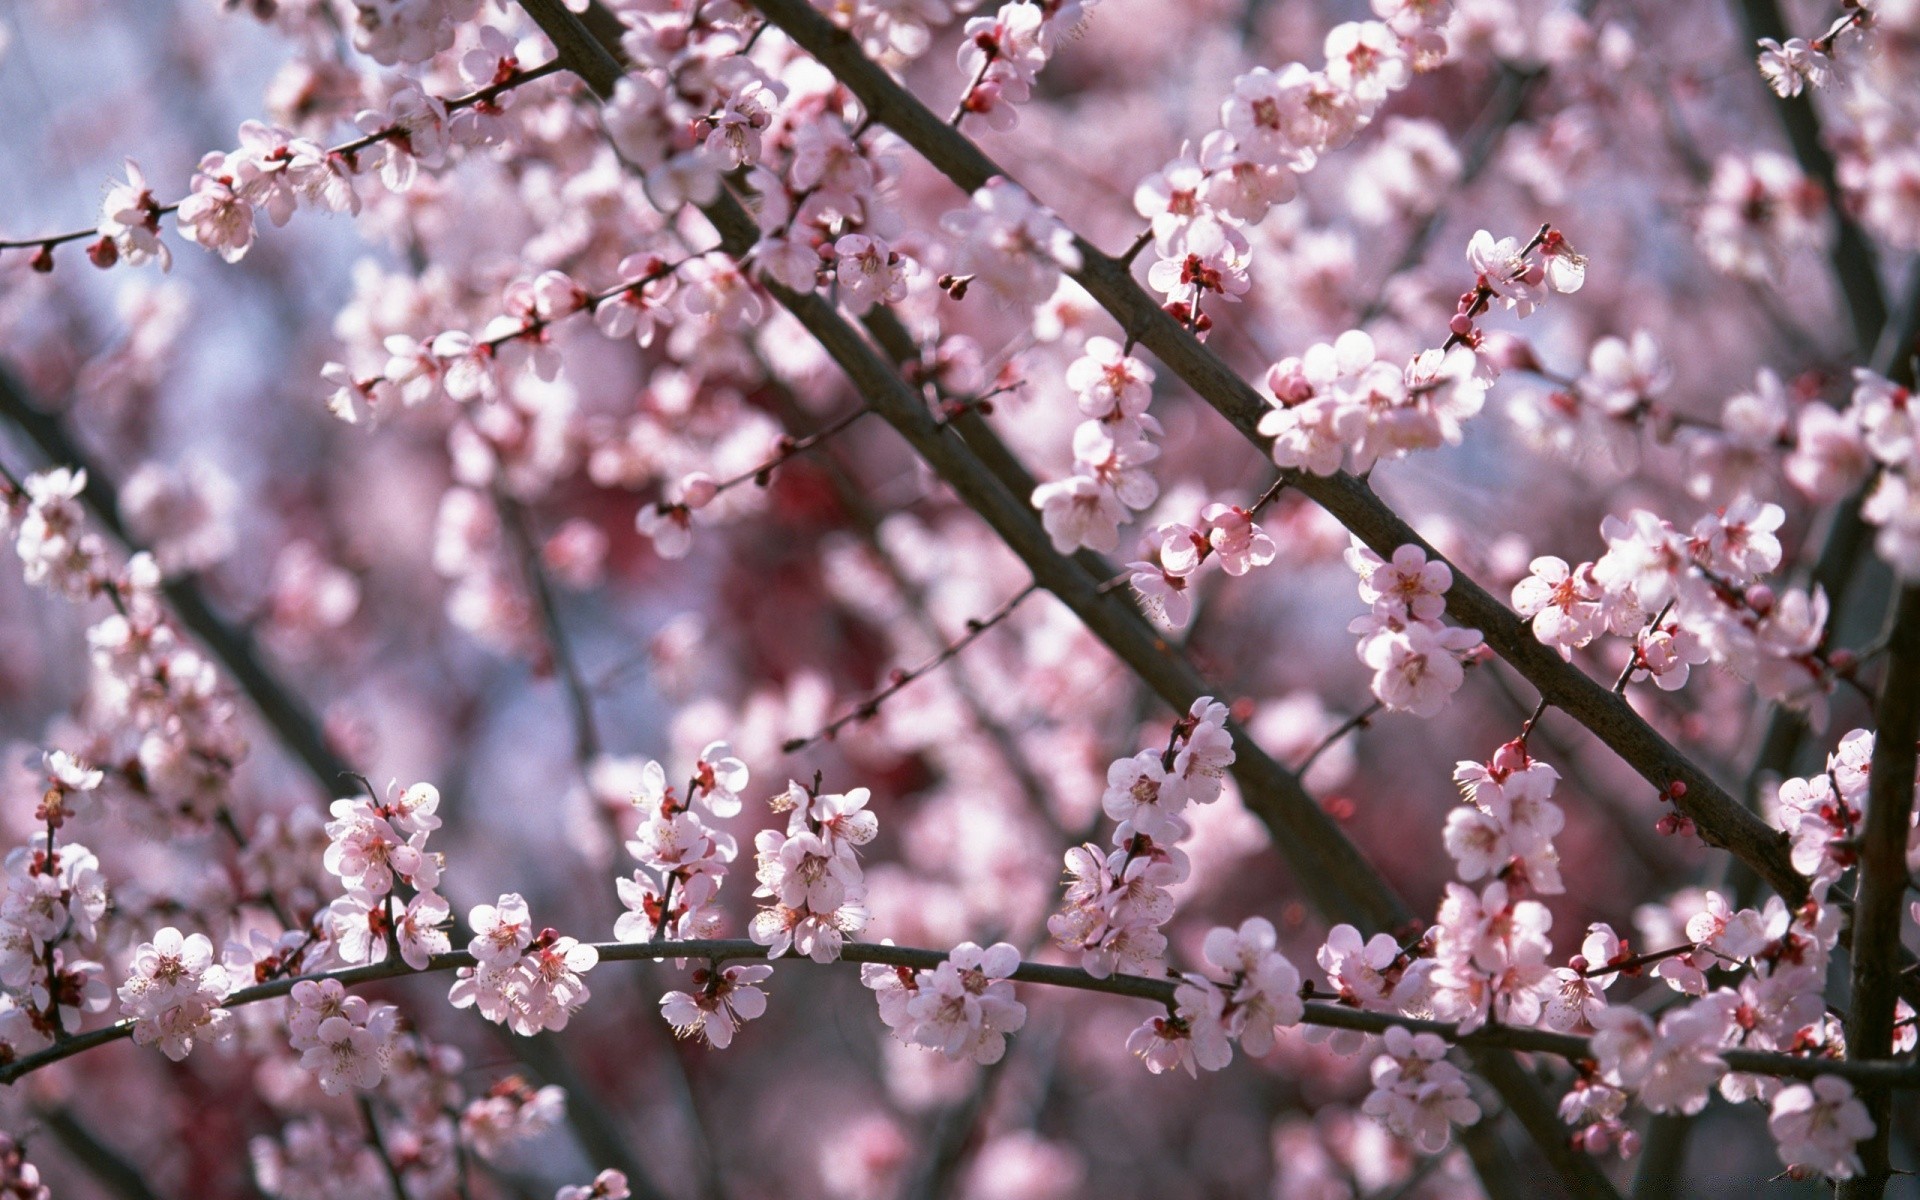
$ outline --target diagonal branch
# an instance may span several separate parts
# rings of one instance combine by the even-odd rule
[[[353,768],[327,743],[320,720],[306,702],[271,673],[252,634],[215,613],[192,576],[167,580],[163,593],[184,625],[217,657],[282,743],[296,756],[328,795],[335,795]],[[10,372],[0,367],[0,414],[25,434],[49,461],[85,470],[88,481],[81,499],[95,519],[132,553],[144,549],[121,522],[117,491],[108,473],[101,469],[68,433],[61,419],[35,403]]]
[[[1808,883],[1791,867],[1786,837],[1760,820],[1646,722],[1625,701],[1538,642],[1517,616],[1456,566],[1446,608],[1456,621],[1480,630],[1489,647],[1519,670],[1548,702],[1578,720],[1662,792],[1685,785],[1676,806],[1695,823],[1705,841],[1726,848],[1747,863],[1792,904],[1805,899]],[[833,72],[876,120],[890,127],[963,190],[972,193],[992,178],[1006,174],[967,138],[951,129],[862,52],[857,43],[802,0],[753,0],[754,6]],[[1076,237],[1083,264],[1072,276],[1117,320],[1130,338],[1147,347],[1254,444],[1265,448],[1256,423],[1268,406],[1255,390],[1199,342],[1134,281],[1127,266]],[[1431,561],[1445,560],[1362,481],[1344,473],[1328,477],[1301,475],[1290,480],[1371,548],[1386,556],[1405,543],[1423,547]]]
[[[1181,712],[1212,690],[1137,612],[1071,560],[1055,552],[1035,513],[981,464],[958,433],[938,422],[898,373],[836,309],[819,295],[795,293],[770,283],[767,290],[822,344],[869,403],[1000,536],[1028,567],[1036,583],[1060,599],[1165,701]],[[1292,775],[1257,749],[1241,730],[1235,730],[1236,773],[1249,805],[1269,824],[1299,883],[1327,916],[1375,928],[1397,928],[1409,922],[1411,912]],[[705,209],[729,253],[742,257],[756,244],[758,231],[751,217],[731,196],[724,195]]]

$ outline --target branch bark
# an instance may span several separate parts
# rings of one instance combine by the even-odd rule
[[[1575,1062],[1594,1057],[1589,1038],[1528,1027],[1489,1024],[1467,1033],[1450,1023],[1359,1009],[1315,998],[1307,1002],[1301,1024],[1379,1034],[1395,1026],[1436,1034],[1454,1045],[1544,1054]],[[1731,1071],[1797,1079],[1833,1074],[1862,1085],[1908,1090],[1920,1089],[1920,1064],[1885,1060],[1834,1060],[1728,1048],[1719,1053]],[[302,981],[333,980],[348,988],[375,982],[441,974],[477,964],[471,952],[457,951],[433,956],[423,971],[396,960],[276,980],[235,991],[223,1003],[229,1010],[286,996]],[[1013,981],[1150,1001],[1169,1008],[1175,1005],[1176,979],[1116,974],[1097,978],[1076,967],[1023,961],[1010,977]],[[601,963],[687,959],[713,963],[766,959],[766,947],[744,938],[593,944]],[[76,1036],[0,1066],[0,1087],[52,1064],[130,1037],[133,1023],[124,1021]],[[837,964],[874,964],[930,971],[948,958],[947,951],[878,943],[846,943]],[[814,963],[811,958],[793,953],[773,961],[782,965]]]
[[[1676,807],[1693,820],[1704,841],[1735,853],[1794,905],[1805,899],[1808,883],[1791,867],[1786,836],[1766,825],[1633,711],[1624,699],[1564,661],[1536,639],[1518,616],[1455,566],[1446,609],[1457,622],[1479,629],[1491,649],[1512,664],[1548,701],[1580,722],[1659,790],[1686,785]],[[836,75],[875,120],[891,128],[968,194],[1004,172],[968,139],[945,124],[863,53],[855,40],[802,0],[752,0],[755,7]],[[1149,349],[1256,446],[1266,447],[1255,426],[1267,406],[1259,394],[1225,363],[1203,347],[1133,280],[1129,267],[1076,236],[1084,264],[1072,276],[1118,321],[1128,337]],[[1432,561],[1446,560],[1361,481],[1343,472],[1330,477],[1299,475],[1290,481],[1377,552],[1387,556],[1404,543],[1419,545]]]
[[[1878,727],[1872,758],[1860,853],[1859,880],[1853,926],[1851,1005],[1846,1024],[1848,1056],[1866,1062],[1891,1057],[1899,971],[1900,928],[1909,880],[1906,857],[1914,807],[1915,777],[1920,761],[1915,742],[1920,739],[1920,586],[1907,586],[1900,595],[1891,635],[1885,680],[1877,704]],[[1865,1172],[1839,1186],[1840,1200],[1879,1200],[1890,1177],[1888,1152],[1891,1105],[1887,1089],[1867,1088],[1861,1096],[1875,1122],[1875,1134],[1860,1146]]]

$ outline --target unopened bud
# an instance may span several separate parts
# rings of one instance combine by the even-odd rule
[[[681,481],[680,488],[682,496],[681,504],[689,510],[698,510],[711,503],[717,494],[717,483],[708,475],[701,472],[692,472]]]

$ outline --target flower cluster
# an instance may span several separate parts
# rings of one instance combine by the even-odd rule
[[[203,825],[226,805],[233,771],[248,753],[231,701],[209,658],[185,641],[163,611],[161,570],[152,555],[140,552],[115,569],[99,536],[90,531],[80,498],[86,487],[85,471],[57,468],[27,476],[17,491],[1,483],[25,580],[79,602],[106,595],[116,609],[88,628],[87,638],[96,672],[86,728],[72,753],[90,763],[123,765],[96,780],[70,758],[61,760],[88,781],[83,787],[70,780],[59,789],[68,804],[85,806],[93,793],[135,803],[143,823]]]
[[[301,1066],[315,1076],[321,1089],[328,1095],[343,1095],[354,1089],[369,1090],[380,1084],[392,1053],[391,1043],[399,1020],[399,1010],[391,1004],[371,1003],[359,996],[348,995],[338,980],[300,980],[291,991],[287,1023],[291,1048],[302,1055]]]
[[[172,926],[162,928],[136,949],[127,975],[118,990],[121,1014],[133,1022],[132,1036],[137,1045],[157,1045],[172,1061],[185,1059],[198,1040],[219,1041],[231,1033],[231,1012],[220,1006],[232,988],[227,970],[214,960],[213,943],[203,934],[183,935]]]
[[[1798,1083],[1782,1088],[1774,1098],[1768,1123],[1782,1161],[1797,1172],[1809,1172],[1837,1180],[1852,1179],[1864,1170],[1855,1145],[1874,1133],[1874,1124],[1864,1103],[1855,1097],[1853,1087],[1846,1080],[1832,1076],[1818,1076],[1809,1083]]]
[[[79,499],[88,482],[85,470],[59,468],[28,475],[13,503],[23,506],[13,521],[15,546],[26,583],[48,587],[75,600],[92,595],[106,572],[106,550],[99,535],[88,530],[85,514]]]
[[[1773,823],[1791,838],[1793,868],[1817,882],[1833,884],[1857,864],[1856,843],[1861,831],[1875,736],[1870,730],[1857,729],[1843,735],[1821,774],[1782,780],[1775,791]]]
[[[481,1016],[524,1036],[565,1028],[572,1014],[588,1001],[590,993],[582,976],[600,961],[595,947],[549,929],[534,932],[526,903],[518,894],[505,894],[496,905],[476,905],[468,916],[474,935],[468,946],[478,965],[460,968],[448,997],[455,1008],[475,1007]]]
[[[1016,999],[1010,976],[1020,967],[1019,949],[1004,941],[984,949],[973,942],[958,944],[937,967],[916,971],[876,964],[862,966],[863,985],[875,992],[882,1021],[902,1042],[937,1050],[950,1060],[992,1064],[1005,1054],[1007,1034],[1020,1030],[1027,1020],[1026,1007]]]
[[[1156,527],[1147,543],[1153,558],[1128,563],[1130,583],[1145,608],[1175,628],[1183,627],[1192,613],[1192,587],[1204,563],[1216,558],[1229,575],[1238,577],[1257,567],[1270,564],[1278,554],[1274,540],[1254,521],[1255,510],[1216,502],[1201,510],[1199,527],[1174,521]]]
[[[108,887],[95,854],[75,841],[55,846],[49,833],[39,833],[27,845],[15,848],[5,857],[5,895],[0,901],[0,986],[5,989],[4,1009],[0,1009],[0,1042],[16,1056],[45,1048],[57,1033],[75,1033],[84,1014],[102,1012],[111,1002],[102,964],[70,954],[63,942],[96,943],[109,907]],[[52,782],[42,806],[56,830],[70,810],[69,798],[90,782],[97,785],[99,776],[57,753],[48,757]]]
[[[1230,1062],[1234,1040],[1249,1054],[1263,1056],[1274,1048],[1277,1029],[1299,1024],[1305,1010],[1299,972],[1277,948],[1277,935],[1270,921],[1254,916],[1237,928],[1217,927],[1207,933],[1202,951],[1212,973],[1181,974],[1171,1014],[1148,1019],[1129,1036],[1127,1047],[1156,1075],[1178,1066],[1195,1076],[1199,1069],[1220,1070]]]
[[[1399,1136],[1410,1139],[1424,1153],[1438,1153],[1449,1143],[1451,1126],[1472,1124],[1480,1118],[1480,1107],[1471,1100],[1464,1075],[1444,1058],[1447,1043],[1432,1033],[1415,1034],[1395,1026],[1384,1033],[1384,1053],[1375,1059],[1371,1068],[1372,1089],[1363,1103],[1363,1110]]]
[[[1069,3],[1034,5],[1018,2],[1005,4],[991,16],[973,17],[966,22],[957,54],[958,69],[971,81],[958,106],[961,129],[973,132],[980,126],[1003,133],[1017,124],[1015,105],[1028,101],[1035,78],[1065,36],[1069,35],[1098,0],[1073,0]]]
[[[1699,216],[1697,235],[1701,248],[1715,268],[1734,275],[1763,281],[1779,275],[1791,254],[1823,247],[1829,235],[1825,223],[1826,202],[1820,186],[1806,176],[1789,156],[1764,150],[1749,156],[1725,155],[1716,163]]]
[[[1182,813],[1191,803],[1209,804],[1221,795],[1223,774],[1235,759],[1226,706],[1201,696],[1175,725],[1165,750],[1149,749],[1111,763],[1102,802],[1105,813],[1117,823],[1109,852],[1090,842],[1075,847],[1064,856],[1069,880],[1062,909],[1048,920],[1048,929],[1062,949],[1078,953],[1082,967],[1098,978],[1114,973],[1151,974],[1167,947],[1160,929],[1174,914],[1168,888],[1186,879],[1190,869],[1187,856],[1177,845],[1191,830]]]
[[[621,155],[644,175],[647,196],[661,212],[672,212],[686,202],[708,203],[718,195],[723,172],[757,165],[786,88],[743,55],[715,55],[715,46],[688,43],[683,30],[642,24],[629,31],[622,43],[638,69],[622,77],[603,112],[605,127]],[[703,58],[699,72],[681,69]]]
[[[974,192],[969,207],[946,213],[940,225],[953,239],[954,266],[946,286],[950,295],[961,296],[972,282],[978,282],[1008,304],[1030,307],[1044,302],[1054,294],[1063,270],[1077,270],[1083,261],[1074,239],[1058,217],[1002,175]]]
[[[1423,549],[1411,544],[1397,548],[1391,560],[1384,560],[1355,539],[1345,558],[1358,575],[1360,598],[1371,605],[1370,613],[1353,621],[1348,630],[1358,635],[1357,654],[1374,673],[1371,690],[1378,701],[1390,709],[1429,718],[1443,709],[1464,679],[1463,656],[1471,654],[1481,643],[1479,631],[1448,626],[1441,620],[1445,609],[1444,595],[1452,583],[1452,571],[1443,561],[1429,562]]]
[[[1109,338],[1088,338],[1082,356],[1069,366],[1065,377],[1087,419],[1078,426],[1073,438],[1075,473],[1067,478],[1038,486],[1030,497],[1057,551],[1066,554],[1082,548],[1108,553],[1117,546],[1119,525],[1133,512],[1149,508],[1160,494],[1157,482],[1145,466],[1159,456],[1159,448],[1148,439],[1161,428],[1147,410],[1151,401],[1154,371]]]
[[[1649,679],[1665,691],[1684,687],[1693,665],[1719,663],[1751,682],[1764,697],[1818,714],[1835,679],[1824,650],[1828,604],[1822,590],[1777,592],[1758,581],[1779,566],[1782,551],[1777,532],[1785,517],[1781,507],[1744,498],[1696,521],[1685,535],[1653,513],[1638,509],[1625,518],[1608,516],[1601,525],[1608,549],[1598,560],[1573,566],[1552,555],[1534,559],[1529,576],[1514,587],[1512,600],[1522,616],[1531,618],[1536,637],[1568,657],[1606,632],[1633,639],[1628,679]]]
[[[432,956],[451,949],[444,927],[451,912],[447,901],[438,894],[440,856],[425,849],[429,834],[440,826],[437,788],[422,782],[399,791],[397,783],[389,784],[386,801],[376,801],[369,795],[335,800],[325,830],[328,842],[322,861],[326,869],[339,879],[346,892],[326,909],[325,920],[333,955],[342,963],[355,964],[384,961],[392,949],[415,970],[424,970]],[[409,898],[400,893],[402,887],[413,892]]]
[[[1549,799],[1560,776],[1552,767],[1529,757],[1523,740],[1504,744],[1488,763],[1459,762],[1453,776],[1468,803],[1450,811],[1443,836],[1446,849],[1455,860],[1459,877],[1467,882],[1502,876],[1520,880],[1540,894],[1563,893],[1558,856],[1551,839],[1564,827],[1564,812]]]
[[[642,867],[616,881],[620,899],[627,910],[616,922],[613,935],[624,942],[716,937],[725,922],[715,900],[728,866],[738,854],[734,836],[713,828],[706,822],[736,816],[741,808],[740,792],[748,785],[748,770],[724,742],[713,742],[701,752],[682,800],[668,783],[659,763],[648,761],[641,768],[632,804],[641,814],[640,825],[626,847]]]
[[[758,884],[755,896],[773,900],[752,919],[749,932],[754,942],[768,947],[768,958],[779,958],[791,948],[822,963],[837,960],[844,940],[861,932],[867,924],[866,890],[856,850],[877,836],[878,820],[866,807],[871,795],[866,787],[841,794],[819,792],[817,780],[812,788],[791,780],[787,790],[773,798],[774,811],[790,813],[786,830],[762,830],[755,838]]]
[[[1904,582],[1920,581],[1920,422],[1915,421],[1913,392],[1867,370],[1857,369],[1850,407],[1842,417],[1856,427],[1872,460],[1881,467],[1877,483],[1862,508],[1862,518],[1879,529],[1875,547]]]
[[[1346,460],[1363,472],[1382,459],[1396,459],[1415,451],[1461,442],[1464,423],[1483,408],[1487,384],[1475,353],[1464,346],[1425,351],[1403,367],[1377,357],[1372,337],[1355,329],[1273,365],[1265,378],[1274,406],[1260,417],[1259,432],[1274,439],[1271,452],[1275,465],[1322,475],[1334,474]]]
[[[1407,87],[1415,70],[1437,64],[1447,53],[1442,31],[1450,6],[1445,3],[1406,4],[1377,0],[1374,7],[1381,20],[1341,23],[1325,35],[1325,68],[1316,71],[1297,61],[1275,71],[1260,67],[1238,77],[1220,111],[1222,127],[1206,135],[1196,152],[1191,146],[1138,186],[1134,197],[1136,212],[1150,220],[1157,259],[1148,272],[1148,284],[1164,295],[1167,308],[1201,335],[1212,325],[1201,305],[1210,296],[1231,302],[1248,292],[1251,245],[1241,228],[1262,221],[1272,206],[1291,200],[1297,192],[1296,174],[1311,170],[1322,155],[1347,144],[1393,93]]]

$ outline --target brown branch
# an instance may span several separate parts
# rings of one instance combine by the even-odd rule
[[[567,698],[575,739],[574,759],[584,773],[600,755],[602,746],[591,690],[584,679],[559,614],[557,598],[541,562],[539,546],[532,533],[526,511],[498,483],[493,489],[493,498],[525,580],[536,601],[556,673],[560,677]]]
[[[1886,304],[1880,288],[1877,259],[1871,242],[1841,200],[1833,158],[1825,147],[1810,93],[1790,98],[1768,97],[1776,106],[1793,153],[1803,172],[1822,187],[1838,232],[1828,254],[1851,322],[1856,344],[1863,354],[1872,351],[1887,320]],[[1747,38],[1748,53],[1743,65],[1756,86],[1760,85],[1759,73],[1752,65],[1752,48],[1759,38],[1770,38],[1784,44],[1791,36],[1775,0],[1736,0],[1734,7]]]
[[[119,1200],[160,1200],[159,1194],[152,1190],[140,1168],[131,1163],[118,1150],[101,1140],[89,1126],[79,1120],[69,1106],[33,1109],[33,1117],[48,1131],[67,1153],[79,1162],[102,1189]]]
[[[1458,1046],[1545,1054],[1576,1063],[1594,1058],[1589,1037],[1522,1026],[1489,1024],[1467,1033],[1452,1023],[1348,1007],[1337,1002],[1307,1001],[1301,1024],[1379,1034],[1398,1025],[1414,1032],[1431,1032]],[[1889,1060],[1841,1060],[1730,1048],[1718,1052],[1732,1072],[1798,1079],[1835,1075],[1863,1085],[1920,1090],[1920,1063]],[[271,981],[236,991],[223,1004],[229,1010],[285,996],[301,981],[333,980],[345,987],[447,972],[477,965],[471,952],[457,951],[433,956],[424,970],[417,970],[398,959]],[[1144,1000],[1165,1008],[1176,1004],[1177,979],[1119,974],[1096,977],[1076,967],[1023,961],[1009,978],[1020,982]],[[766,959],[766,947],[746,939],[593,943],[601,962],[639,962],[681,958],[715,963]],[[0,1066],[0,1085],[9,1085],[29,1074],[83,1052],[129,1038],[133,1023],[123,1020]],[[857,965],[873,963],[929,971],[947,959],[947,951],[876,943],[846,943],[838,963]],[[783,965],[813,963],[813,958],[791,952],[774,961]]]
[[[1677,782],[1686,786],[1678,805],[1710,843],[1733,851],[1794,905],[1806,898],[1808,882],[1791,867],[1786,836],[1768,827],[1655,730],[1623,700],[1540,644],[1522,620],[1456,566],[1446,606],[1456,622],[1479,629],[1490,648],[1517,668],[1545,699],[1587,727],[1660,791]],[[879,122],[887,125],[969,194],[1004,173],[969,140],[946,126],[863,53],[856,42],[801,0],[752,0],[756,7],[831,71]],[[1256,425],[1269,406],[1249,384],[1197,341],[1132,279],[1127,267],[1076,237],[1083,266],[1070,274],[1120,323],[1127,336],[1148,348],[1257,446],[1265,447]],[[1330,477],[1296,475],[1292,483],[1383,556],[1406,544],[1419,545],[1433,562],[1446,560],[1361,480],[1342,472]]]
[[[1350,734],[1369,725],[1374,717],[1386,709],[1384,702],[1377,700],[1344,721],[1316,744],[1294,769],[1295,774],[1304,778],[1316,761],[1341,740]]]
[[[1866,810],[1859,851],[1859,879],[1853,925],[1851,1008],[1846,1021],[1848,1056],[1861,1062],[1891,1057],[1898,978],[1898,955],[1907,879],[1906,854],[1914,806],[1915,774],[1920,761],[1915,742],[1920,739],[1920,586],[1908,585],[1900,594],[1890,639],[1890,655],[1877,709],[1879,722],[1871,762]],[[1865,1171],[1859,1176],[1840,1184],[1840,1200],[1879,1200],[1890,1177],[1888,1154],[1891,1099],[1885,1088],[1869,1088],[1862,1096],[1875,1122],[1875,1134],[1860,1146]]]
[[[305,701],[270,671],[252,634],[214,613],[194,577],[190,575],[166,580],[162,589],[173,612],[221,663],[281,742],[299,759],[327,795],[335,795],[353,768],[328,744],[320,720]],[[121,521],[118,494],[110,475],[71,437],[61,419],[32,400],[10,372],[0,367],[0,414],[23,432],[50,462],[86,471],[87,481],[81,500],[95,520],[132,553],[145,549]]]
[[[365,1125],[369,1142],[381,1163],[395,1200],[411,1200],[401,1172],[388,1147],[385,1136],[380,1127],[370,1099],[366,1094],[360,1094],[356,1096],[358,1110]]]

